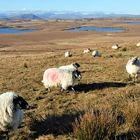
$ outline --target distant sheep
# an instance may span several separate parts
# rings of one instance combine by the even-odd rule
[[[139,61],[138,57],[131,57],[133,58],[129,59],[126,65],[126,71],[128,72],[129,76],[129,78],[133,78],[134,79],[134,83],[138,77],[140,73],[140,59]]]
[[[68,51],[66,52],[65,53],[65,57],[71,57],[72,55],[73,54],[69,51]]]
[[[28,109],[29,107],[28,103],[20,96],[19,96],[14,92],[7,92],[0,95],[0,129],[5,132],[6,132],[6,139],[8,140],[9,138],[9,133],[12,129],[13,130],[15,131],[21,123],[23,119],[23,113],[22,109]]]
[[[112,47],[112,49],[116,50],[120,48],[121,47],[117,44],[114,44]]]
[[[101,54],[98,50],[94,50],[92,53],[93,58],[94,57],[98,57],[96,56],[100,57],[101,55]]]
[[[59,67],[59,69],[72,70],[70,71],[78,70],[78,69],[80,66],[81,65],[77,63],[73,63],[73,64],[62,66]]]
[[[75,80],[78,79],[80,80],[81,78],[81,74],[78,70],[74,71],[67,70],[56,68],[50,68],[48,69],[44,72],[43,77],[42,83],[44,84],[45,88],[49,89],[48,90],[49,92],[51,87],[56,87],[60,86],[61,87],[61,91],[69,89],[67,88],[71,86],[72,86],[72,90],[74,90],[73,85],[74,87]]]
[[[83,53],[88,53],[92,51],[90,50],[92,49],[88,48],[84,50]]]
[[[137,43],[136,46],[139,47],[140,47],[140,43]]]

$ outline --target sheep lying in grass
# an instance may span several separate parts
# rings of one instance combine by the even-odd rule
[[[73,87],[76,79],[80,79],[79,80],[81,79],[81,75],[79,71],[77,70],[74,71],[61,69],[57,68],[50,68],[48,69],[44,72],[43,79],[42,81],[46,89],[47,88],[49,92],[51,87],[55,87],[59,86],[61,87],[61,91],[66,90],[71,86],[73,91],[74,91],[74,88]]]
[[[139,47],[140,47],[140,43],[137,43],[136,46]]]
[[[114,44],[112,47],[112,49],[116,50],[120,48],[121,47],[117,44]]]
[[[9,132],[10,130],[14,130],[15,131],[21,123],[23,119],[23,113],[22,109],[28,109],[29,107],[28,103],[20,96],[19,97],[16,93],[12,92],[7,92],[0,95],[0,129],[5,132],[6,132],[6,139],[8,140],[9,138]]]
[[[92,51],[90,50],[92,49],[88,48],[84,50],[83,53],[88,53]]]
[[[71,57],[72,55],[73,54],[69,51],[68,51],[66,52],[65,53],[65,57]]]
[[[78,69],[80,66],[81,65],[77,63],[73,63],[73,64],[62,66],[59,67],[59,69],[72,70],[70,71],[78,70]]]
[[[134,79],[134,83],[138,77],[138,76],[140,73],[140,59],[139,61],[138,57],[131,57],[133,58],[129,59],[126,65],[126,69],[129,75],[129,78],[133,78]]]
[[[100,57],[101,55],[101,54],[98,50],[94,50],[92,53],[93,58],[94,57],[98,57],[96,56]]]

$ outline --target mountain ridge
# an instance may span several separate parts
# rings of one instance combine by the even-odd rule
[[[105,18],[122,17],[138,17],[139,19],[140,15],[123,14],[116,14],[112,13],[108,14],[101,12],[74,12],[58,11],[49,11],[45,12],[39,11],[10,11],[6,13],[0,13],[0,19],[11,20],[40,20],[45,19],[43,20],[54,19],[65,19],[63,20],[75,19],[92,18]]]

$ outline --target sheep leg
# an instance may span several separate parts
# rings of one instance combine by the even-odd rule
[[[132,79],[130,74],[128,74],[128,79],[131,80]]]
[[[66,84],[62,84],[61,87],[61,91],[67,90],[67,85]]]
[[[9,132],[7,130],[6,135],[6,140],[9,140]]]
[[[72,91],[74,91],[75,93],[75,91],[74,87],[71,87]]]
[[[62,88],[61,91],[61,92],[65,92],[68,93],[69,91]]]
[[[138,76],[137,73],[134,77],[134,84],[137,80]]]
[[[48,86],[47,90],[49,93],[51,91],[49,87]]]
[[[61,92],[65,91],[63,90],[65,89],[61,88]]]

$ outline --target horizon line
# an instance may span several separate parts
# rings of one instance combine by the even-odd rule
[[[85,14],[83,13],[88,14],[97,14],[95,13],[100,14],[98,13],[108,15],[112,14],[117,15],[140,15],[140,14],[131,13],[127,13],[113,12],[98,11],[82,11],[74,10],[76,11],[70,10],[26,10],[20,9],[22,10],[18,9],[20,10],[0,10],[0,13],[17,12],[62,12],[77,13],[81,13]]]

